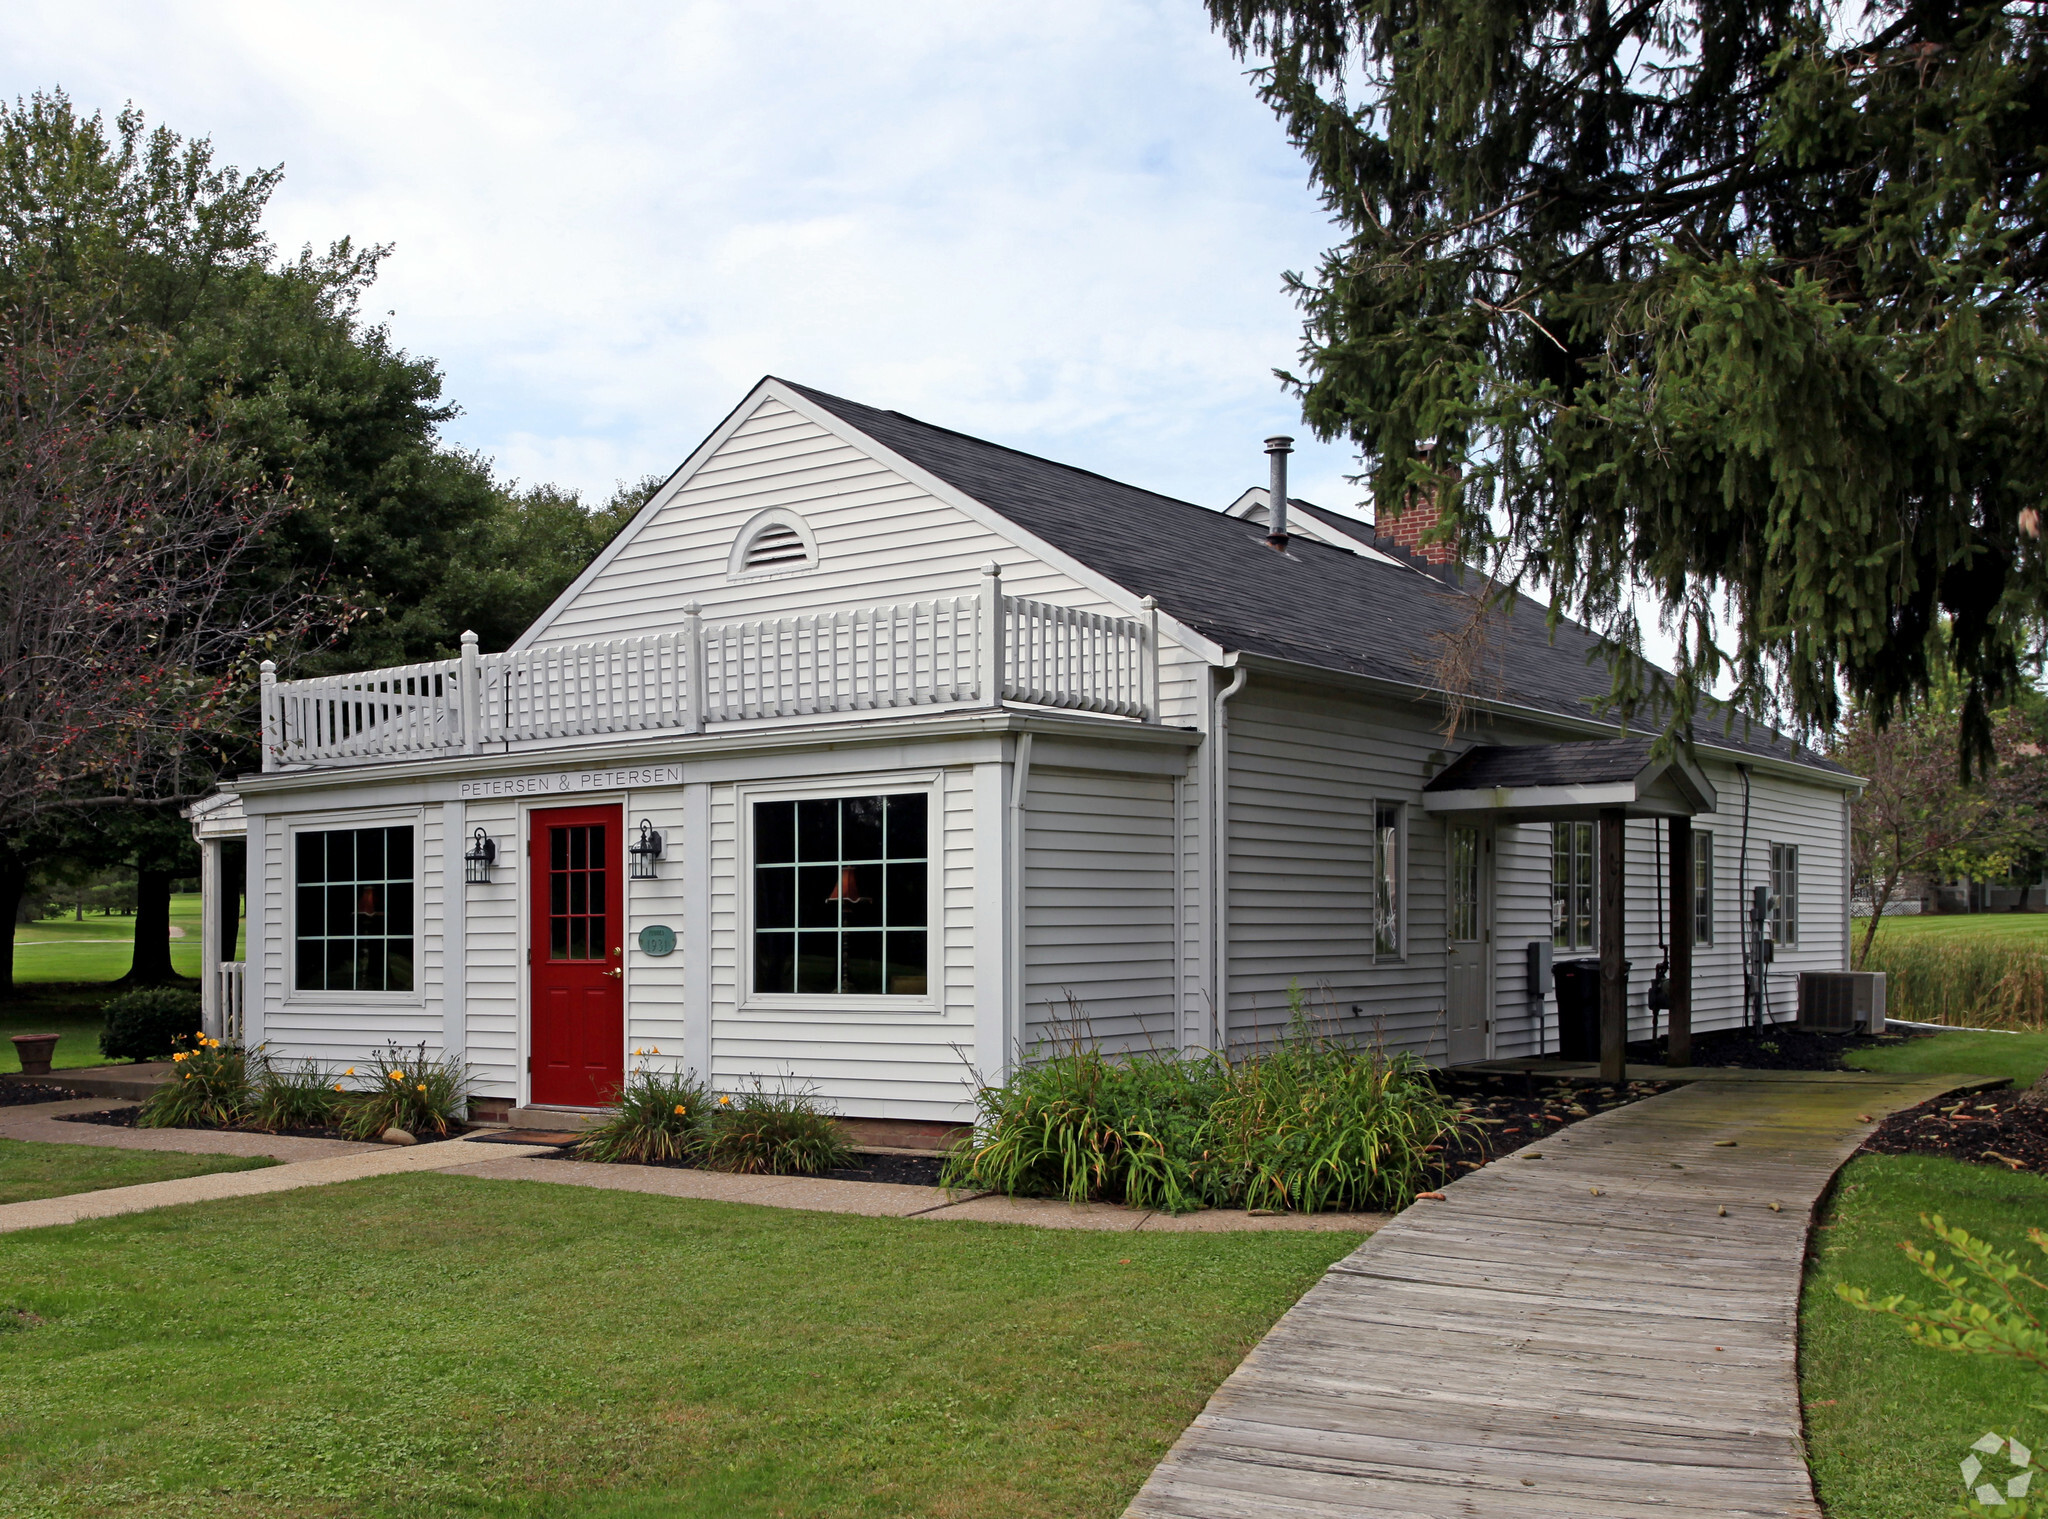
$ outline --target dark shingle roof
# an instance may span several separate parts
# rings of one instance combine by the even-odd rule
[[[1268,547],[1258,524],[793,383],[783,382],[843,421],[1129,591],[1156,597],[1164,612],[1225,648],[1428,689],[1439,635],[1453,635],[1465,625],[1471,596],[1455,586],[1455,574],[1427,566],[1383,542],[1376,545],[1404,563],[1389,563],[1297,536],[1284,555]],[[1552,637],[1543,607],[1523,596],[1492,637],[1481,695],[1581,719],[1596,717],[1590,705],[1611,689],[1599,642],[1586,628],[1564,622]],[[1771,730],[1738,722],[1725,734],[1717,721],[1695,725],[1699,742],[1839,769]],[[1346,522],[1346,531],[1370,535],[1368,524]]]
[[[1423,788],[1429,792],[1574,785],[1595,785],[1633,780],[1649,763],[1650,738],[1503,746],[1477,746],[1467,751]]]

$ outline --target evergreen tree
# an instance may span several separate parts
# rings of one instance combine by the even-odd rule
[[[1391,517],[1419,490],[1440,493],[1446,534],[1509,548],[1558,610],[1617,633],[1616,696],[1650,696],[1679,732],[1724,673],[1739,706],[1824,731],[1836,725],[1845,692],[1878,725],[1925,696],[1938,648],[1962,694],[1958,734],[1965,761],[1991,755],[1992,714],[2016,692],[2045,599],[2039,525],[2048,478],[2048,342],[2041,323],[2048,270],[2048,28],[2043,5],[1657,0],[1620,8],[1599,0],[1207,0],[1213,21],[1255,73],[1345,235],[1311,275],[1289,277],[1307,318],[1299,392],[1311,427],[1360,447],[1378,512]],[[1644,594],[1662,607],[1681,643],[1674,690],[1642,665],[1631,607]]]

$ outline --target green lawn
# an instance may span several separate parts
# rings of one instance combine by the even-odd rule
[[[2048,1379],[2006,1362],[1940,1354],[1913,1345],[1897,1321],[1848,1308],[1833,1293],[1838,1282],[1928,1299],[1933,1292],[1897,1248],[1901,1239],[1930,1240],[1918,1216],[1934,1212],[1978,1235],[2033,1253],[2024,1236],[2028,1225],[2048,1225],[2048,1177],[1918,1156],[1861,1156],[1848,1165],[1815,1237],[1816,1256],[1807,1276],[1801,1312],[1801,1378],[1811,1462],[1821,1501],[1831,1519],[1923,1519],[1948,1512],[1961,1495],[1958,1468],[1970,1443],[1988,1430],[2017,1433],[2035,1449],[2048,1445],[2048,1417],[2032,1406],[2048,1402]]]
[[[89,910],[81,920],[65,917],[15,928],[15,977],[18,984],[45,982],[73,983],[115,981],[126,975],[133,963],[133,916],[104,916]],[[199,894],[175,894],[171,899],[170,920],[174,933],[171,944],[173,967],[180,976],[197,977],[200,967]]]
[[[691,1516],[1115,1516],[1210,1393],[1279,1315],[1360,1237],[1315,1233],[1121,1234],[875,1219],[675,1200],[562,1186],[413,1175],[144,1214],[8,1238],[5,1301],[43,1320],[12,1336],[0,1364],[0,1512],[24,1516],[280,1515],[669,1519]]]
[[[274,1164],[271,1159],[126,1150],[90,1146],[0,1139],[0,1204],[10,1203],[217,1172],[256,1169]]]
[[[1879,945],[1888,939],[2015,940],[2037,943],[2048,950],[2048,912],[1992,912],[1967,914],[1945,914],[1887,917],[1880,924],[1877,939]],[[1857,919],[1853,925],[1855,947],[1860,951],[1868,920]]]
[[[2009,1077],[2017,1087],[2032,1085],[2048,1067],[2048,1034],[1992,1033],[1948,1033],[1910,1040],[1904,1044],[1887,1048],[1868,1048],[1847,1052],[1843,1057],[1846,1067],[1875,1071],[1977,1074]]]

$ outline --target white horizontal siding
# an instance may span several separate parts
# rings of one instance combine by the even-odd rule
[[[1032,769],[1025,822],[1026,1044],[1039,1047],[1076,1033],[1116,1049],[1175,1047],[1175,979],[1173,781],[1167,778]]]
[[[466,1026],[473,1091],[475,1095],[516,1100],[520,1095],[521,1018],[523,983],[520,916],[524,901],[523,880],[527,863],[522,810],[515,800],[494,799],[467,803],[465,819],[471,832],[481,826],[500,850],[490,883],[466,887]]]

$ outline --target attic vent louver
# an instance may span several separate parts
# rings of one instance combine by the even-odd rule
[[[755,573],[800,568],[808,562],[809,554],[803,538],[794,528],[779,524],[770,524],[757,533],[748,544],[743,561],[744,572]]]

